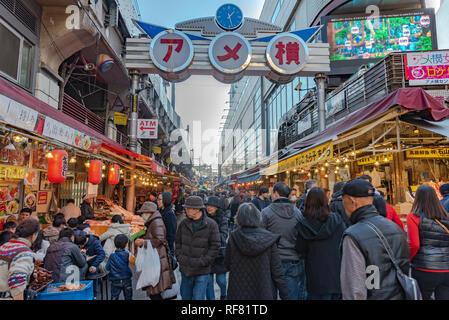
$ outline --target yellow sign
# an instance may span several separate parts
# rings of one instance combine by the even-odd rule
[[[114,112],[114,124],[119,125],[127,125],[128,120],[128,116],[125,114],[120,113],[118,112]]]
[[[417,149],[407,150],[406,153],[407,158],[449,158],[449,148],[436,148],[432,149],[428,148],[421,148]]]
[[[23,180],[25,176],[26,167],[21,167],[11,166],[0,165],[0,179],[22,180]]]
[[[333,146],[332,142],[327,143],[297,155],[282,161],[277,164],[271,166],[264,170],[263,175],[271,175],[289,170],[295,169],[301,167],[307,166],[323,161],[330,159],[333,155]]]
[[[385,157],[388,161],[386,162],[392,161],[393,159],[393,154],[382,154],[378,155],[372,156],[367,156],[357,159],[357,164],[360,165],[372,164],[378,162],[380,163],[385,162]]]
[[[156,154],[160,154],[162,150],[161,149],[160,147],[155,146],[153,149],[153,153]]]

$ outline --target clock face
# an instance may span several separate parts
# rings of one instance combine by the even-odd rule
[[[234,30],[238,28],[242,24],[243,20],[243,14],[241,10],[236,5],[230,4],[225,4],[220,7],[217,11],[216,18],[217,24],[222,28],[226,30]]]

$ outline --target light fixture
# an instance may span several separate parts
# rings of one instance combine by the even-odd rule
[[[377,166],[380,164],[377,160],[375,163],[376,167]]]
[[[326,162],[325,165],[327,168],[329,165],[329,163]]]
[[[349,164],[348,166],[346,163],[345,168],[349,168]]]
[[[336,161],[336,163],[340,163],[341,162],[340,159],[337,158]]]
[[[386,156],[384,159],[384,162],[389,162],[388,158]]]
[[[102,177],[103,178],[105,178],[105,174],[103,172]]]
[[[298,170],[294,169],[293,172],[296,172]]]
[[[353,150],[351,153],[352,156],[355,156],[356,154]]]
[[[328,174],[325,174],[325,178],[328,178]]]
[[[90,167],[90,162],[88,161],[86,161],[85,164],[86,167]]]
[[[106,169],[106,165],[104,164],[103,163],[102,170],[105,170]]]
[[[416,127],[414,127],[414,132],[413,130],[414,134],[419,134],[420,132],[418,128]]]
[[[315,173],[318,173],[320,171],[317,169],[315,169]]]
[[[51,151],[48,151],[46,155],[44,156],[47,158],[53,158],[53,155]]]
[[[333,172],[336,174],[338,174],[338,171],[336,170]]]
[[[321,171],[324,171],[326,169],[323,167],[321,167]]]
[[[71,157],[69,162],[72,163],[76,163],[77,161],[75,156],[74,156],[72,157]]]
[[[137,177],[136,173],[135,175],[134,173],[133,178],[136,179]]]

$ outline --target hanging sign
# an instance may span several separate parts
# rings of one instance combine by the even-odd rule
[[[0,165],[0,179],[9,180],[23,180],[25,176],[26,167],[22,167],[10,166]]]
[[[127,108],[122,101],[119,95],[117,95],[111,108],[112,111],[119,112],[125,112],[125,111]]]
[[[358,159],[357,160],[357,164],[360,165],[373,164],[377,162],[380,162],[378,163],[393,161],[393,154],[378,154],[380,155],[375,155],[365,156]],[[387,161],[384,160],[386,159]]]
[[[411,86],[434,85],[449,84],[449,51],[427,51],[421,52],[407,53],[405,58],[406,70],[406,78]]]
[[[158,135],[158,120],[156,119],[138,119],[138,131],[137,138],[140,139],[157,139]]]
[[[114,112],[114,124],[118,125],[122,125],[126,126],[128,122],[128,116],[125,114],[117,112]]]
[[[417,148],[419,149],[407,150],[406,153],[406,157],[409,158],[449,158],[449,148]]]
[[[216,37],[209,46],[209,59],[214,68],[220,72],[226,74],[238,74],[248,67],[251,60],[252,50],[251,46],[246,38],[237,33],[231,32],[224,32]]]

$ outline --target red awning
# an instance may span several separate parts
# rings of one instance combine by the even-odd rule
[[[104,143],[102,143],[101,147],[108,150],[113,152],[119,155],[127,155],[138,160],[145,161],[143,162],[153,163],[153,160],[149,157],[135,153],[131,151],[121,148],[117,147]]]
[[[301,149],[313,145],[326,142],[332,139],[337,135],[377,116],[396,106],[401,106],[403,110],[410,111],[429,110],[432,119],[436,121],[449,117],[449,109],[446,108],[437,100],[420,88],[400,88],[384,98],[369,105],[349,115],[342,120],[327,128],[321,133],[310,138],[301,140],[292,145],[289,149]]]
[[[82,123],[81,123],[69,116],[38,99],[25,90],[14,85],[8,81],[0,77],[0,93],[28,107],[37,111],[41,114],[49,117],[87,134],[103,141],[112,146],[120,148],[120,144],[110,139],[94,130]]]

